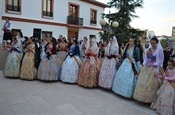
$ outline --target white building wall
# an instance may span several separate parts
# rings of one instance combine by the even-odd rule
[[[95,35],[96,37],[96,41],[99,42],[100,40],[99,31],[97,30],[90,30],[84,29],[80,29],[79,32],[79,36],[80,40],[84,39],[82,38],[86,36],[89,40],[89,36],[91,35]]]
[[[21,14],[18,14],[6,13],[5,8],[5,0],[0,0],[2,4],[2,16],[8,17],[12,17],[26,19],[36,20],[43,21],[60,23],[67,24],[67,19],[68,13],[69,7],[68,9],[69,3],[70,2],[71,3],[78,4],[80,9],[79,13],[79,17],[83,18],[83,26],[95,28],[101,28],[99,21],[101,18],[101,13],[105,12],[103,11],[105,10],[101,7],[96,6],[88,3],[77,0],[54,0],[54,3],[53,18],[47,19],[49,18],[43,18],[42,15],[42,0],[21,0],[22,3],[21,8]],[[67,37],[67,34],[68,28],[64,26],[58,26],[39,24],[33,23],[19,22],[15,21],[11,21],[13,25],[13,27],[11,28],[17,29],[21,29],[24,35],[28,36],[32,36],[33,34],[33,28],[41,28],[43,32],[44,31],[51,31],[53,32],[52,36],[57,37],[61,34],[66,37]],[[98,30],[88,29],[81,29],[80,27],[79,32],[79,38],[84,36],[82,35],[89,37],[89,35],[97,35],[99,31]],[[97,11],[97,24],[95,25],[90,25],[90,8],[98,10]],[[4,25],[5,20],[1,22],[0,23],[0,27],[2,28],[3,23]],[[0,42],[2,42],[2,37],[1,39],[2,34],[2,30],[0,33]]]
[[[22,4],[21,9],[21,14],[18,14],[6,13],[5,9],[5,0],[2,0],[2,8],[2,15],[5,16],[21,18],[37,20],[47,21],[51,22],[55,22],[67,24],[68,8],[69,2],[72,3],[74,3],[80,5],[80,13],[79,17],[83,18],[84,21],[83,24],[85,26],[98,28],[102,28],[101,27],[98,21],[101,19],[101,13],[105,12],[104,11],[104,9],[100,7],[90,4],[77,0],[54,0],[54,9],[53,14],[54,12],[53,19],[51,17],[50,19],[44,18],[42,16],[42,0],[21,0]],[[97,25],[93,26],[94,25],[90,25],[90,8],[96,9],[97,11]]]
[[[27,37],[33,36],[33,28],[39,28],[43,30],[41,31],[52,31],[52,36],[56,38],[58,38],[58,37],[60,34],[64,36],[67,36],[67,27],[61,26],[53,26],[41,24],[28,23],[22,22],[11,21],[11,24],[12,22],[14,28],[17,29],[21,29],[22,32],[24,36],[29,36]],[[3,23],[5,22],[4,20]]]

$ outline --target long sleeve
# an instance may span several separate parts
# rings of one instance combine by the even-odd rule
[[[140,61],[140,50],[137,46],[134,50],[134,57],[136,61],[136,62]]]
[[[162,49],[158,49],[158,52],[156,56],[156,62],[154,62],[154,66],[161,66],[163,64],[164,58],[163,50]]]
[[[169,77],[165,77],[166,80],[169,80],[174,81],[175,79],[175,73],[174,75]]]
[[[8,26],[7,25],[7,29],[11,31],[12,27],[12,23],[8,22],[11,24]]]
[[[73,55],[79,55],[80,54],[80,50],[78,44],[77,46],[76,44],[75,49],[73,53]]]

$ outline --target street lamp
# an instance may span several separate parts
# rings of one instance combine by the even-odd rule
[[[116,21],[112,21],[111,18],[110,12],[109,10],[109,15],[108,22],[105,22],[107,21],[103,18],[99,21],[101,22],[99,22],[102,27],[102,29],[108,33],[108,40],[109,40],[111,32],[112,34],[113,32],[113,28],[117,28],[119,25],[120,24]]]

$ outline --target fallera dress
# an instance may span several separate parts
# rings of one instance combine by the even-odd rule
[[[56,49],[52,48],[49,47],[49,44],[47,44],[46,47],[46,49],[49,49],[52,53],[50,56],[46,50],[46,55],[42,61],[40,63],[37,75],[37,79],[45,81],[55,81],[59,79],[61,70],[61,65],[60,60],[58,56],[57,54],[56,56]]]
[[[20,75],[20,79],[31,80],[33,80],[36,76],[36,75],[35,60],[34,62],[35,58],[35,43],[32,43],[27,45],[29,45],[29,47],[33,50],[29,51],[31,50],[26,51],[26,54],[25,52],[24,57],[22,61],[21,71]]]
[[[20,42],[14,43],[13,41],[12,45],[13,43],[13,49],[12,47],[8,55],[4,66],[3,71],[4,76],[9,77],[19,77],[20,75],[20,66],[22,55],[22,44],[18,43]]]
[[[81,63],[80,56],[79,58],[80,53],[79,46],[77,45],[72,45],[69,50],[68,54],[65,60],[62,65],[61,70],[61,74],[60,79],[62,82],[71,83],[77,83],[79,68],[79,64]]]
[[[144,60],[143,65],[144,65],[138,77],[138,79],[134,94],[134,99],[141,102],[148,103],[152,103],[153,100],[157,92],[157,91],[161,84],[160,79],[154,76],[160,74],[160,68],[163,63],[164,58],[163,51],[162,49],[158,49],[154,52],[151,51],[151,49],[150,47],[147,51],[145,57],[144,55]],[[146,65],[151,64],[154,66],[149,67]]]
[[[139,68],[137,62],[138,60],[139,62],[140,57],[139,53],[139,49],[137,47],[135,48],[130,49],[126,48],[127,50],[126,49],[126,54],[124,54],[126,57],[123,61],[117,72],[116,72],[112,87],[112,91],[116,92],[115,93],[127,98],[132,98],[133,96],[134,91],[136,83],[136,73],[134,73],[132,65],[127,57],[130,57],[131,58],[133,62],[133,65],[138,73],[139,69]]]

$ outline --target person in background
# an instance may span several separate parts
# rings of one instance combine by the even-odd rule
[[[138,63],[140,63],[140,50],[137,46],[136,44],[136,40],[135,36],[134,36],[129,39],[129,43],[127,45],[125,49],[123,57],[123,61],[117,72],[116,72],[112,87],[112,91],[116,92],[115,93],[127,98],[133,98],[134,91],[136,83],[136,79],[139,73],[139,67]]]
[[[169,60],[168,63],[167,69],[166,69],[165,73],[158,75],[159,78],[163,80],[163,83],[157,92],[157,93],[150,107],[151,109],[155,110],[158,114],[163,115],[175,115],[175,71],[174,62],[173,60]]]
[[[58,47],[57,50],[58,48],[57,52],[58,50],[57,55],[60,59],[61,63],[62,64],[65,59],[67,54],[68,46],[66,39],[67,38],[63,38],[59,40],[61,41],[58,43]]]
[[[82,62],[85,58],[85,53],[88,49],[89,45],[89,42],[87,38],[88,37],[84,37],[83,41],[80,46],[80,55]]]
[[[96,87],[98,82],[99,69],[98,66],[98,51],[99,51],[95,38],[93,38],[90,40],[90,44],[89,49],[88,47],[85,53],[85,57],[86,56],[84,61],[81,66],[79,72],[78,80],[78,84],[81,86],[88,87]]]
[[[115,37],[111,37],[109,42],[105,49],[105,57],[102,64],[100,71],[100,73],[98,81],[99,86],[107,89],[111,89],[114,77],[115,77],[115,75],[117,68],[116,70],[116,65],[118,60],[117,57],[119,54],[119,48],[117,40]]]
[[[45,51],[46,55],[42,61],[41,62],[39,66],[37,78],[44,81],[55,81],[59,79],[61,69],[61,65],[59,57],[56,54],[56,39],[54,38],[48,38],[46,39],[47,41],[47,45],[45,47]]]
[[[70,41],[69,49],[68,54],[65,59],[62,65],[61,72],[60,80],[63,82],[72,83],[77,83],[79,68],[81,64],[80,55],[80,51],[79,47],[77,43],[77,39],[75,38],[71,38]]]
[[[7,58],[4,66],[3,71],[4,76],[8,77],[12,77],[16,78],[20,76],[20,66],[22,55],[22,48],[21,50],[22,45],[15,37],[14,40],[13,40],[11,45],[10,46],[10,51]]]
[[[12,38],[11,30],[12,28],[12,23],[10,22],[10,18],[7,17],[6,20],[6,22],[5,22],[2,30],[4,31],[3,38],[3,42],[5,46],[7,43],[7,42],[11,42]]]
[[[36,77],[37,67],[38,64],[37,64],[35,56],[36,58],[37,54],[37,50],[36,47],[37,49],[37,44],[35,43],[35,39],[32,37],[31,36],[28,40],[28,42],[25,49],[25,52],[22,62],[20,75],[20,79],[31,80],[32,80]]]
[[[170,59],[170,57],[172,53],[169,47],[165,47],[163,53],[164,51],[164,58],[163,65],[163,69],[166,70],[168,62]]]
[[[153,36],[150,41],[150,45],[147,50],[145,55],[144,58],[143,66],[140,74],[139,74],[135,90],[134,95],[134,99],[140,102],[147,103],[152,103],[154,98],[161,83],[160,79],[156,77],[159,73],[160,75],[160,70],[163,64],[164,58],[163,50],[159,40],[158,40],[156,36]]]

